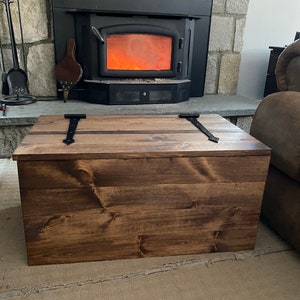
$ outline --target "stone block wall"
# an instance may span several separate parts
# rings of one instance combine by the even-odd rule
[[[54,72],[55,61],[54,60],[54,50],[51,19],[51,5],[50,0],[19,0],[22,28],[24,43],[24,56],[21,45],[21,33],[18,12],[18,1],[16,0],[10,5],[13,22],[19,60],[21,68],[27,71],[30,93],[36,96],[42,96],[47,97],[56,96],[56,82]],[[13,66],[10,46],[10,42],[5,5],[0,3],[0,30],[5,62],[6,72]]]
[[[24,41],[24,52],[22,51],[21,42],[21,37],[18,19],[18,0],[16,0],[10,5],[11,9],[18,51],[20,66],[27,71],[28,76],[30,93],[35,96],[44,97],[56,97],[56,82],[54,72],[54,68],[55,64],[52,25],[51,0],[19,0],[22,24],[23,37]],[[247,13],[249,0],[214,0],[209,49],[205,89],[205,94],[236,94],[240,61],[246,17]],[[6,13],[4,5],[0,2],[0,29],[1,39],[4,49],[5,69],[9,70],[12,66],[11,50],[9,46],[10,41],[7,26],[7,22]]]
[[[244,33],[248,8],[249,0],[214,0],[211,28],[206,78],[205,94],[236,94],[239,70]]]

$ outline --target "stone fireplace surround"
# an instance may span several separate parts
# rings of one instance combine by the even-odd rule
[[[214,0],[209,47],[205,87],[205,95],[223,94],[227,95],[236,94],[241,52],[243,43],[243,36],[249,0]],[[54,55],[53,32],[51,5],[51,0],[19,0],[21,9],[22,21],[25,46],[25,63],[28,71],[29,87],[31,94],[38,97],[56,97],[56,82],[54,74],[54,68],[55,62]],[[11,51],[9,47],[9,36],[8,32],[4,5],[0,5],[0,23],[2,42],[4,45],[4,54],[7,71],[11,68],[12,64],[11,57]],[[20,32],[17,19],[17,5],[15,0],[11,5],[12,14],[15,26],[15,35],[19,50],[20,48]],[[21,67],[25,68],[21,53],[19,52]]]

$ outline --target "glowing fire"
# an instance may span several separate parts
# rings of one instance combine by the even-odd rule
[[[172,38],[167,36],[148,34],[115,34],[107,36],[107,69],[110,70],[152,70],[156,71],[161,70],[171,70],[172,40]]]

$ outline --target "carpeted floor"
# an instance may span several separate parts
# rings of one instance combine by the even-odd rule
[[[183,300],[188,299],[203,300],[241,300],[266,299],[279,300],[286,299],[293,300],[300,299],[300,254],[282,241],[264,224],[260,223],[255,250],[235,253],[224,253],[123,260],[56,265],[44,266],[27,266],[25,244],[22,223],[22,215],[20,203],[16,163],[8,159],[1,159],[0,165],[0,299],[73,299],[92,299],[144,299]]]

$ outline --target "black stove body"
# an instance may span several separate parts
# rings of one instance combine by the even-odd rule
[[[171,103],[185,101],[192,97],[203,97],[204,89],[212,5],[212,0],[151,0],[52,0],[53,12],[56,61],[62,60],[66,53],[66,43],[68,38],[74,38],[76,42],[76,59],[81,65],[83,69],[83,79],[70,94],[72,98],[86,100],[93,103],[114,104]]]

